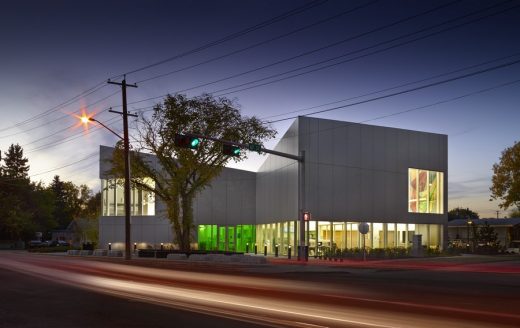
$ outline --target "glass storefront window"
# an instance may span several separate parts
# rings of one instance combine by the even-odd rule
[[[110,179],[108,180],[102,180],[102,216],[125,216],[124,203],[124,188],[121,180]],[[155,215],[155,201],[154,194],[149,191],[141,190],[136,188],[132,188],[130,194],[131,203],[130,205],[131,215],[136,216],[151,216]],[[154,181],[146,178],[145,183],[153,188],[154,186]]]
[[[198,248],[201,250],[215,250],[217,247],[217,225],[198,225]]]
[[[338,223],[334,222],[333,225],[333,248],[343,249],[346,247],[345,242],[346,232],[344,227],[344,223]]]
[[[396,247],[396,240],[397,236],[396,229],[396,224],[394,223],[388,223],[387,226],[387,247],[391,248]]]
[[[372,226],[373,246],[373,248],[383,248],[385,247],[384,242],[384,235],[383,224],[381,223],[373,223]]]
[[[408,192],[408,211],[414,213],[427,213],[442,214],[444,213],[443,202],[443,173],[441,172],[423,170],[410,168],[408,178],[409,183]]]

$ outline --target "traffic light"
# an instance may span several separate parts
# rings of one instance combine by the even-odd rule
[[[174,142],[177,147],[193,149],[197,149],[199,144],[200,144],[200,140],[199,138],[187,135],[176,134]]]
[[[240,156],[240,148],[236,146],[229,144],[223,144],[223,154],[226,155],[236,157]]]

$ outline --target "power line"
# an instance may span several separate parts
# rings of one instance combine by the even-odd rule
[[[306,65],[287,71],[233,86],[210,92],[213,94],[237,88],[270,79],[315,66],[319,65],[357,53],[361,52],[424,32],[465,18],[474,15],[484,12],[512,1],[508,0],[503,2],[450,19],[438,24],[434,25],[381,42],[374,45],[346,53],[329,59]],[[243,91],[288,79],[311,73],[379,53],[420,40],[451,30],[461,27],[515,8],[520,6],[515,6],[463,23],[450,27],[413,39],[381,49],[352,58],[307,71],[257,85],[219,94],[221,96]],[[327,47],[320,48],[260,67],[236,74],[210,82],[205,83],[173,92],[169,93],[177,93],[184,92],[226,80],[257,71],[269,67],[318,51]],[[340,41],[340,43],[345,41],[363,36],[374,31],[386,28],[407,20],[415,18],[441,8],[437,7],[422,13],[417,14],[378,28],[357,35]],[[135,104],[165,97],[169,94],[163,94],[163,95],[151,97],[128,103]],[[450,3],[442,6],[451,5]]]
[[[65,101],[41,113],[7,127],[0,129],[0,132],[6,131],[14,128],[22,126],[41,118],[66,106],[76,101],[81,97],[84,97],[94,93],[105,87],[104,82],[98,84]]]
[[[478,75],[499,69],[511,66],[520,63],[520,59],[517,60],[498,65],[485,69],[474,72],[461,75],[451,78],[435,82],[420,86],[397,92],[356,102],[344,105],[322,110],[309,113],[302,116],[308,116],[340,109],[354,106],[371,102],[396,96],[420,90],[439,85],[470,77]],[[296,118],[299,116],[295,116],[282,119],[269,121],[266,123],[274,123]]]
[[[168,58],[127,72],[113,77],[110,79],[115,79],[127,75],[135,73],[160,65],[207,49],[217,45],[234,39],[283,20],[287,18],[326,3],[329,0],[315,0],[291,10],[252,26],[231,34],[219,39],[198,47]]]
[[[381,0],[375,0],[365,4],[357,6],[321,20],[316,22],[277,36],[231,52],[188,66],[172,71],[165,73],[160,74],[147,78],[138,81],[135,83],[143,83],[152,80],[168,76],[177,73],[209,63],[252,49],[297,33],[305,30],[311,28],[356,11],[364,8],[374,4]],[[461,0],[457,0],[456,2]]]
[[[374,118],[361,121],[358,123],[364,123],[381,119],[399,115],[419,110],[439,105],[469,97],[475,95],[487,92],[508,86],[520,83],[520,79],[515,80],[490,87],[482,89],[472,92],[459,96],[443,100],[430,104],[401,111],[381,116]]]
[[[359,59],[383,52],[424,39],[458,28],[474,23],[483,19],[491,17],[508,11],[520,7],[519,5],[513,7],[507,8],[498,12],[493,13],[450,27],[399,43],[368,53],[313,69],[256,85],[218,94],[218,96],[222,96],[251,89],[270,84],[293,78],[329,68]],[[373,48],[405,38],[415,34],[421,33],[427,30],[435,28],[453,21],[453,19],[442,23],[438,24],[410,33],[367,47],[338,56],[281,73],[275,74],[270,76],[229,87],[214,91],[213,93],[217,93],[233,89],[271,79],[307,68],[323,64],[328,62]],[[475,14],[476,12],[470,14],[458,17],[455,20]],[[492,7],[497,6],[495,5],[480,11],[485,11]]]
[[[263,120],[270,118],[278,117],[301,112],[307,111],[313,109],[327,106],[351,100],[357,99],[376,94],[396,89],[426,81],[445,76],[464,71],[474,68],[487,65],[496,62],[502,61],[506,59],[512,58],[520,55],[520,52],[505,56],[504,56],[490,60],[456,69],[451,71],[435,75],[425,78],[386,88],[347,98],[305,108],[286,112],[279,114],[267,116],[260,118]]]
[[[471,92],[458,96],[446,99],[425,105],[412,108],[388,114],[377,116],[369,119],[356,122],[338,122],[342,124],[330,128],[322,129],[318,131],[309,133],[314,134],[320,133],[326,131],[331,131],[337,129],[343,128],[350,125],[357,124],[362,124],[368,122],[408,113],[415,111],[434,107],[443,104],[466,98],[472,96],[495,90],[520,83],[520,78],[512,81],[506,82],[496,85]],[[272,139],[275,140],[279,140],[284,137]]]

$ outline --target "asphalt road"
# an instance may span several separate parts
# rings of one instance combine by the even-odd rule
[[[495,272],[471,272],[471,265],[453,271],[439,270],[436,266],[419,269],[360,266],[336,268],[313,266],[289,266],[278,264],[263,266],[220,266],[199,264],[195,266],[161,261],[135,261],[128,265],[119,260],[105,261],[88,260],[79,258],[0,252],[0,266],[5,269],[1,271],[0,327],[163,327],[255,327],[251,322],[265,325],[288,327],[517,327],[520,320],[519,309],[520,275],[515,273],[517,262],[511,262]]]
[[[266,326],[188,311],[184,311],[169,307],[160,306],[140,301],[112,296],[42,279],[12,271],[3,269],[0,273],[0,328],[62,328],[119,327],[123,328],[136,327],[195,327],[250,328],[264,327]]]

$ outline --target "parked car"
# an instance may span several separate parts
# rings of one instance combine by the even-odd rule
[[[31,240],[30,242],[29,240],[28,246],[31,247],[41,247],[42,245],[42,241],[40,240]]]
[[[55,240],[51,241],[47,241],[45,242],[46,246],[54,247],[61,246],[69,246],[71,245],[67,242],[62,240]]]

